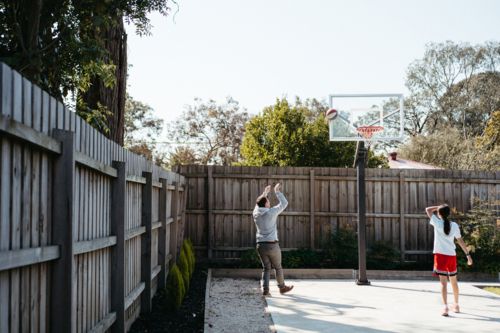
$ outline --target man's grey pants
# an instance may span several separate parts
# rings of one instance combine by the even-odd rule
[[[257,250],[259,254],[263,267],[263,272],[262,276],[263,284],[263,291],[268,293],[269,289],[269,285],[271,266],[275,269],[277,283],[279,288],[281,289],[285,288],[285,284],[281,264],[281,252],[280,247],[278,243],[263,242],[265,243],[257,243]]]

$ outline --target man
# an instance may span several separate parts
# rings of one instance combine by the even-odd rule
[[[281,264],[281,251],[279,245],[277,234],[277,217],[286,207],[288,202],[280,191],[281,185],[278,183],[275,187],[275,193],[280,202],[277,206],[271,208],[267,196],[271,188],[270,185],[265,188],[265,192],[257,198],[255,208],[253,212],[253,216],[257,227],[256,239],[257,243],[257,248],[263,267],[263,272],[262,276],[263,284],[263,296],[270,296],[269,285],[271,266],[274,267],[278,286],[280,290],[280,294],[284,294],[292,290],[293,286],[285,286]]]

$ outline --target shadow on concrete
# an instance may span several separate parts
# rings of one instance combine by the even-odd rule
[[[366,321],[361,319],[359,321],[362,326],[351,325],[335,322],[328,320],[323,320],[317,317],[326,317],[339,316],[343,315],[345,309],[368,309],[377,310],[373,307],[351,304],[344,304],[325,302],[310,298],[294,295],[286,295],[288,299],[292,299],[294,302],[292,306],[289,306],[285,309],[294,313],[272,313],[275,324],[280,326],[279,331],[283,331],[287,333],[304,332],[348,332],[391,333],[396,331],[381,330],[369,328],[368,318]],[[303,311],[302,309],[305,304],[319,306],[315,314]],[[278,308],[278,304],[270,304]]]

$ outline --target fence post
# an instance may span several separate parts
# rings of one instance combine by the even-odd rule
[[[52,262],[51,269],[51,323],[50,327],[52,332],[76,332],[76,296],[73,292],[73,281],[75,274],[73,245],[74,241],[73,236],[73,224],[74,215],[73,210],[75,162],[74,153],[74,134],[73,132],[54,129],[54,138],[62,142],[62,155],[54,157],[53,162],[52,221],[52,244],[60,246],[60,258]]]
[[[141,243],[141,279],[145,284],[145,288],[141,296],[141,313],[150,313],[152,308],[151,291],[151,281],[152,273],[151,252],[152,224],[152,202],[153,195],[152,176],[152,172],[143,172],[142,175],[146,179],[146,183],[142,187],[142,224],[146,229],[145,233],[142,234]]]
[[[314,201],[315,203],[314,196],[314,171],[312,168],[310,171],[310,235],[311,249],[314,249],[314,233],[315,221],[314,223],[315,216],[315,212]]]
[[[178,221],[179,225],[178,228],[177,247],[178,259],[180,256],[180,254],[183,242],[184,237],[185,225],[185,207],[186,207],[185,203],[187,196],[188,186],[185,184],[183,187],[182,195],[179,196],[179,205],[177,209],[178,211],[178,216],[180,216],[180,221]]]
[[[399,198],[400,214],[400,242],[401,260],[401,264],[404,265],[405,263],[405,220],[404,216],[405,212],[405,195],[404,180],[405,176],[404,172],[400,172],[400,194]]]
[[[159,206],[159,219],[162,224],[159,230],[158,235],[158,259],[160,263],[161,269],[158,275],[157,282],[158,290],[165,290],[166,286],[166,262],[167,254],[166,241],[167,219],[167,203],[168,183],[167,179],[160,178],[160,182],[162,183],[162,188],[160,189],[159,198],[160,201]]]
[[[174,182],[175,189],[172,198],[172,209],[171,207],[173,221],[172,224],[170,238],[170,253],[172,254],[172,258],[170,262],[170,268],[177,262],[177,252],[176,254],[177,247],[177,243],[178,223],[177,218],[178,214],[178,210],[179,188],[179,182]]]
[[[122,333],[126,331],[125,304],[125,272],[126,234],[125,222],[126,199],[126,162],[113,161],[112,165],[117,171],[117,178],[112,178],[111,183],[111,210],[110,214],[111,220],[111,234],[117,236],[117,243],[111,249],[111,310],[116,312],[116,320],[112,326],[112,332]]]
[[[213,175],[212,177],[213,170],[213,166],[208,166],[207,178],[208,184],[207,188],[208,194],[208,238],[207,243],[208,255],[208,259],[212,259],[212,250],[213,228],[213,194],[214,189],[213,182]]]

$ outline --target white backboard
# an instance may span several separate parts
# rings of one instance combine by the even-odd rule
[[[328,96],[330,109],[335,109],[338,113],[337,118],[329,123],[330,133],[330,141],[363,141],[363,138],[359,135],[355,129],[360,126],[381,126],[385,129],[378,135],[377,140],[397,140],[402,141],[404,138],[404,123],[403,94],[363,94],[341,95],[332,94]]]

